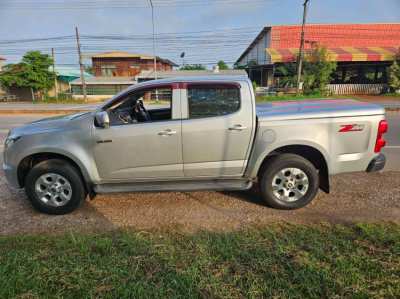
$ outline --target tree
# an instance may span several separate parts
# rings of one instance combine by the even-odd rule
[[[303,88],[305,93],[312,93],[317,92],[322,93],[326,93],[326,87],[329,83],[331,79],[331,76],[336,69],[336,62],[329,61],[328,53],[325,47],[319,47],[317,44],[307,56],[304,62],[303,73],[303,81],[304,83]]]
[[[277,78],[279,78],[278,85],[280,87],[293,87],[296,85],[297,81],[297,73],[296,64],[294,63],[286,63],[277,67],[275,73],[281,75]]]
[[[400,92],[400,49],[398,54],[397,54],[395,59],[389,70],[389,84],[392,89],[396,92]]]
[[[182,70],[206,70],[206,67],[204,65],[200,64],[188,64],[183,66],[179,69]]]
[[[220,70],[225,70],[229,69],[229,67],[223,60],[219,60],[217,64]]]
[[[54,74],[49,69],[53,62],[49,55],[36,51],[30,51],[25,54],[20,63],[14,64],[9,64],[4,67],[3,71],[0,75],[0,82],[4,87],[8,88],[13,86],[30,88],[34,93],[38,93],[41,96],[54,85]]]

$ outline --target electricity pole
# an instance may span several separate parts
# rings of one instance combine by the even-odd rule
[[[154,8],[152,0],[149,0],[151,6],[152,14],[152,26],[153,40],[153,44],[154,68],[155,78],[157,81],[157,69],[156,52],[156,45],[155,30],[154,13]]]
[[[87,97],[86,84],[84,74],[84,66],[82,62],[82,58],[80,42],[79,36],[78,27],[75,27],[76,35],[77,47],[79,59],[80,71],[82,87],[83,95],[85,103],[87,101]]]
[[[52,68],[54,76],[54,81],[55,95],[57,101],[58,99],[58,88],[57,75],[55,69],[55,55],[54,48],[51,49],[51,50],[53,65],[52,63]]]
[[[303,18],[301,32],[301,36],[299,52],[297,66],[297,93],[301,92],[300,91],[301,78],[302,70],[303,57],[304,47],[304,34],[306,21],[307,15],[308,4],[310,0],[305,0],[303,4]]]
[[[152,24],[153,42],[153,51],[154,61],[154,75],[156,81],[158,79],[157,68],[157,63],[156,48],[156,44],[155,29],[154,12],[154,8],[152,0],[149,0],[151,6],[152,16]],[[156,89],[156,101],[158,104],[158,89]]]

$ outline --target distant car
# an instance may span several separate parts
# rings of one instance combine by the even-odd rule
[[[252,84],[246,77],[211,76],[150,81],[136,85],[120,93],[95,111],[41,120],[10,131],[5,143],[3,168],[9,183],[16,188],[24,188],[34,207],[40,211],[51,214],[63,214],[73,211],[81,204],[88,194],[92,197],[99,193],[143,191],[238,190],[247,190],[255,183],[259,184],[264,201],[272,207],[280,209],[296,209],[306,205],[315,197],[319,188],[329,193],[329,175],[347,172],[381,170],[385,164],[385,157],[380,152],[385,143],[383,136],[387,129],[383,107],[351,100],[337,100],[286,102],[256,105]],[[155,109],[146,109],[142,101],[147,99],[157,99],[169,105]]]

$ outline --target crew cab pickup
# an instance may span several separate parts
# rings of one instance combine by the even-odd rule
[[[247,77],[214,75],[207,77],[190,77],[150,81],[135,85],[120,93],[94,111],[66,116],[45,119],[11,130],[5,142],[3,169],[10,184],[17,188],[24,188],[33,206],[40,211],[52,214],[65,214],[77,208],[88,195],[93,198],[97,193],[159,191],[223,190],[246,190],[257,184],[266,203],[272,207],[282,209],[295,209],[305,206],[315,197],[319,189],[329,193],[329,176],[338,173],[381,170],[385,164],[385,157],[380,152],[385,143],[383,136],[388,129],[384,109],[377,105],[350,100],[331,100],[297,101],[256,104],[253,88]],[[159,104],[145,107],[150,100]]]

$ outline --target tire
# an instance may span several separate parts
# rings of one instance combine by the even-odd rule
[[[29,172],[25,180],[25,191],[33,206],[37,210],[43,213],[55,215],[61,215],[69,213],[73,211],[79,207],[86,197],[87,193],[81,176],[77,169],[67,162],[59,159],[50,159],[36,164]]]
[[[298,209],[305,206],[313,200],[317,193],[319,188],[319,175],[317,170],[310,161],[296,154],[281,154],[271,159],[263,170],[260,177],[260,188],[263,199],[270,207],[287,210]]]

